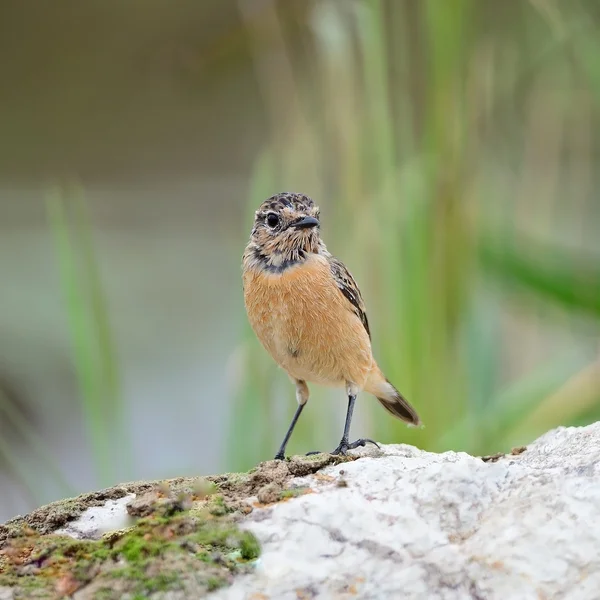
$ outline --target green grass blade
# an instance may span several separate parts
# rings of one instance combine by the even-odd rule
[[[116,479],[116,465],[129,460],[122,452],[116,450],[116,441],[123,429],[119,422],[120,413],[115,413],[115,390],[118,386],[113,363],[114,352],[110,346],[111,340],[106,336],[107,324],[103,307],[99,308],[100,298],[97,279],[90,290],[89,270],[93,271],[90,248],[85,241],[89,235],[81,218],[81,207],[78,222],[71,226],[70,212],[72,197],[58,188],[47,196],[46,204],[50,226],[53,233],[63,289],[65,296],[73,353],[85,421],[88,431],[99,484],[108,485]],[[106,352],[112,355],[108,362],[108,370]],[[82,251],[82,238],[85,242]]]
[[[539,299],[553,303],[570,310],[584,313],[596,319],[600,318],[600,263],[587,256],[578,255],[553,245],[543,244],[527,239],[521,239],[513,244],[507,245],[485,236],[481,241],[480,250],[480,258],[485,271],[506,285],[519,288],[532,294]]]

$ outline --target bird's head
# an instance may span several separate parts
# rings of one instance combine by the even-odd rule
[[[297,193],[279,193],[264,201],[256,212],[250,242],[256,256],[275,268],[293,263],[304,259],[308,253],[317,252],[320,244],[320,234],[319,209],[308,196]]]

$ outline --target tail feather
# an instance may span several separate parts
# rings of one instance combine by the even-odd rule
[[[395,417],[415,426],[422,424],[416,411],[411,405],[389,381],[383,375],[380,371],[370,378],[366,387],[366,391],[375,395],[384,408]]]
[[[408,423],[415,425],[420,425],[420,419],[416,411],[404,397],[394,388],[395,393],[391,399],[388,395],[388,398],[378,397],[377,398],[384,408],[394,416]]]

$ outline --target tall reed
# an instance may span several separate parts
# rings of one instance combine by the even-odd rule
[[[330,250],[345,261],[362,287],[371,321],[375,354],[387,375],[417,407],[426,426],[412,430],[391,419],[371,399],[362,399],[362,432],[357,420],[354,433],[374,436],[383,442],[408,442],[432,450],[452,449],[483,453],[509,449],[510,444],[526,442],[544,427],[585,421],[599,415],[600,383],[591,376],[599,348],[572,328],[583,319],[598,334],[599,271],[597,238],[565,239],[565,221],[598,221],[597,205],[587,200],[591,192],[568,172],[573,161],[591,160],[592,147],[581,143],[586,130],[599,128],[590,111],[578,111],[578,106],[597,102],[598,71],[590,57],[600,52],[600,44],[585,3],[574,3],[549,12],[540,9],[543,3],[515,3],[501,10],[497,4],[472,0],[414,2],[374,0],[346,3],[325,0],[315,3],[309,59],[301,67],[290,58],[298,49],[287,46],[286,22],[268,1],[260,20],[250,13],[243,13],[251,39],[260,40],[254,57],[270,119],[270,141],[257,162],[248,211],[277,191],[294,189],[312,195],[322,207],[322,231]],[[230,466],[244,468],[272,456],[294,408],[293,389],[247,329],[242,333]],[[315,389],[289,451],[333,448],[341,431],[342,394]],[[562,341],[544,361],[545,340],[559,328]],[[563,249],[568,242],[597,255],[591,260]],[[565,385],[574,396],[557,410],[557,395]],[[557,200],[560,196],[575,199],[567,211]]]

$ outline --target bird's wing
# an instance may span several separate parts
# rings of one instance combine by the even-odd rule
[[[365,306],[359,289],[353,278],[343,263],[334,257],[330,255],[328,259],[333,277],[337,285],[341,292],[351,304],[353,311],[361,321],[369,337],[371,337]]]

